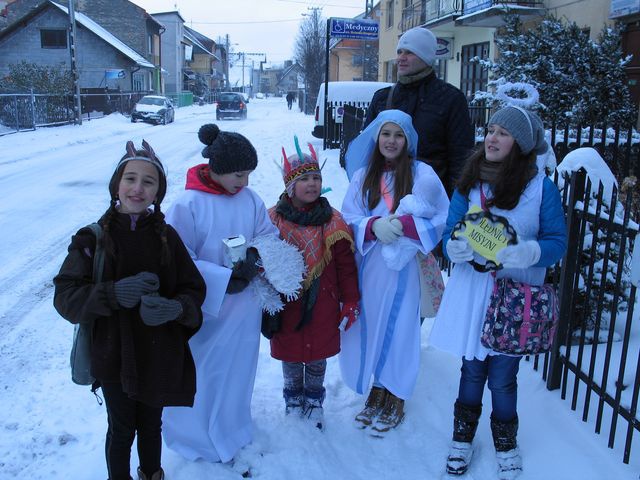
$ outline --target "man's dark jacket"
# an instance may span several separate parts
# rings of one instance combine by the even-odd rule
[[[425,78],[411,84],[397,83],[394,87],[391,108],[402,110],[413,117],[413,125],[419,136],[417,152],[418,157],[434,168],[450,196],[453,191],[455,183],[475,143],[474,133],[469,114],[467,100],[459,89],[437,78],[434,72]],[[387,102],[390,86],[375,92],[369,107],[363,128],[373,121],[380,112],[387,109]]]

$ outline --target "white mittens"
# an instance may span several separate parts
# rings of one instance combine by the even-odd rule
[[[528,240],[526,241],[521,241],[515,245],[507,246],[496,254],[496,259],[506,268],[527,268],[535,264],[540,260],[541,250],[538,242],[534,240]]]
[[[403,235],[402,223],[394,216],[390,216],[386,217],[382,217],[374,221],[371,227],[374,234],[381,243],[385,244],[389,244],[393,242]]]
[[[465,238],[460,239],[450,239],[446,244],[446,248],[447,254],[450,260],[454,263],[462,263],[467,262],[473,260],[473,250]]]

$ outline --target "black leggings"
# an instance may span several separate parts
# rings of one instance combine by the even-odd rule
[[[130,460],[131,448],[135,436],[137,433],[137,445],[140,468],[150,479],[152,474],[159,470],[161,465],[160,461],[162,444],[161,434],[162,416],[162,407],[153,407],[131,399],[123,391],[120,383],[105,383],[101,386],[104,396],[108,417],[108,427],[105,444],[105,451],[109,480],[130,480]]]

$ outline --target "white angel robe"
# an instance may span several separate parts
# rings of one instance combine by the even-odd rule
[[[252,440],[252,423],[250,407],[254,384],[259,350],[261,318],[261,306],[249,287],[239,294],[227,295],[226,290],[231,273],[230,269],[223,266],[223,239],[241,234],[249,241],[258,235],[279,234],[271,222],[263,202],[251,189],[244,188],[235,195],[219,195],[193,190],[185,190],[167,210],[166,219],[178,232],[205,280],[207,288],[206,298],[202,307],[204,320],[201,328],[192,338],[189,343],[196,365],[196,394],[193,408],[175,407],[165,408],[163,415],[163,437],[168,447],[191,460],[202,459],[212,462],[229,462],[237,451]]]
[[[377,239],[365,241],[366,227],[371,217],[391,215],[383,198],[373,210],[369,210],[362,197],[362,184],[367,168],[363,168],[354,173],[342,206],[342,214],[353,229],[356,243],[356,260],[358,265],[361,296],[361,312],[357,322],[347,331],[341,333],[341,351],[339,359],[343,380],[351,389],[361,394],[367,393],[374,379],[399,398],[406,399],[410,397],[415,385],[419,368],[420,352],[420,281],[417,261],[408,262],[400,271],[388,268],[381,254],[382,244]],[[413,216],[419,240],[412,240],[423,254],[430,252],[439,241],[445,225],[449,201],[444,188],[438,179],[437,185],[441,192],[435,205],[437,213],[430,219]],[[413,161],[414,181],[424,175],[437,176],[431,167],[421,162]],[[392,191],[393,185],[393,173],[385,173],[386,186]]]

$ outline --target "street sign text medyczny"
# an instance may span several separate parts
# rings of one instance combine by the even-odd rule
[[[330,20],[330,37],[370,40],[378,39],[378,23],[373,20],[369,20],[342,18],[336,18],[332,17]]]

